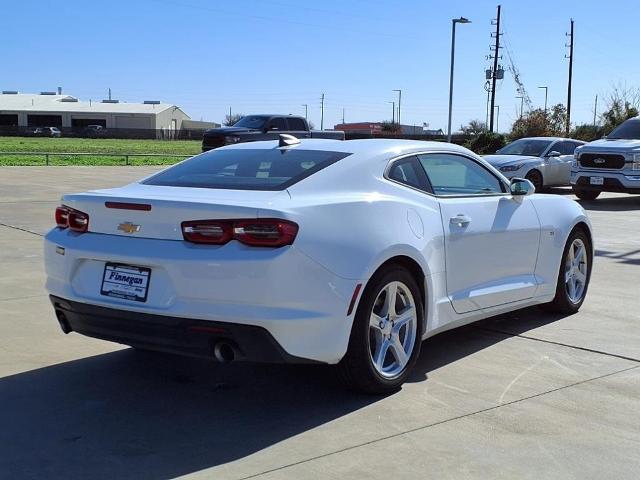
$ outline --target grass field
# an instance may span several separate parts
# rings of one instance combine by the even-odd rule
[[[113,156],[75,156],[53,155],[49,157],[49,165],[125,165],[125,154],[145,153],[152,154],[166,154],[192,156],[201,152],[201,141],[182,140],[174,141],[111,139],[57,138],[0,137],[0,166],[33,165],[41,166],[45,164],[46,160],[44,155],[3,155],[3,152],[23,152],[34,153],[38,152],[61,153],[96,153],[113,154]],[[129,157],[129,163],[133,165],[173,164],[183,159],[178,157]]]

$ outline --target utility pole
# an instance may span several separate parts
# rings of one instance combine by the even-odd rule
[[[111,88],[109,88],[108,91],[108,100],[112,100],[111,92]]]
[[[325,95],[326,94],[322,93],[321,98],[321,130],[324,130],[323,126],[324,122],[324,101]]]
[[[301,107],[302,105],[305,109],[305,120],[308,120],[308,104],[302,104]]]
[[[517,99],[521,99],[521,105],[520,114],[520,118],[524,117],[523,116],[523,112],[524,96],[518,96],[514,97]]]
[[[494,57],[491,93],[491,111],[489,131],[494,132],[494,115],[495,99],[496,85],[497,75],[498,61],[500,45],[500,25],[501,7],[502,6],[498,5],[497,10],[496,27],[495,38]]]
[[[499,105],[495,105],[495,109],[497,110],[496,121],[496,133],[499,133],[499,117],[500,107]]]
[[[344,126],[345,122],[345,109],[343,106],[342,111],[342,123]]]
[[[597,93],[595,97],[594,110],[593,123],[594,127],[596,126],[597,108],[598,100],[598,96]]]
[[[229,118],[231,121],[232,113],[232,108],[230,105],[229,110]]]
[[[569,68],[568,83],[567,104],[566,127],[566,136],[568,136],[570,129],[571,107],[571,98],[572,80],[573,58],[574,34],[574,21],[575,20],[571,19],[570,24],[570,33],[565,35],[570,37],[569,50]]]
[[[395,101],[390,101],[386,103],[388,103],[392,104],[392,125],[396,124],[395,123],[395,116],[396,106]]]
[[[402,123],[401,122],[401,102],[402,90],[400,89],[396,89],[392,91],[399,93],[398,94],[398,103],[397,112],[398,124]]]

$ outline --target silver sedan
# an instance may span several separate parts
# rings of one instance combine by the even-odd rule
[[[520,177],[530,180],[534,185],[537,192],[542,192],[546,187],[570,185],[570,174],[574,151],[577,147],[586,143],[579,140],[555,137],[531,137],[519,139],[507,145],[492,155],[487,155],[483,158],[496,168],[508,178]]]

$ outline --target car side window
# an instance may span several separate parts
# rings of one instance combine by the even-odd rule
[[[430,191],[427,179],[418,162],[417,158],[412,156],[401,159],[394,162],[388,172],[388,178],[397,182],[425,191]]]
[[[271,120],[269,124],[269,130],[274,130],[285,131],[287,130],[287,126],[284,118],[280,117],[276,117],[272,119]]]
[[[434,194],[441,196],[462,195],[487,195],[505,193],[505,188],[503,182],[486,168],[471,159],[461,155],[444,153],[432,153],[418,155],[419,160],[427,176]]]
[[[298,118],[288,118],[289,130],[294,131],[306,131],[306,127],[305,123],[302,119]]]

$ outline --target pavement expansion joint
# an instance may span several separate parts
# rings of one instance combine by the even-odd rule
[[[17,230],[32,234],[41,237],[45,236],[44,235],[40,233],[32,231],[28,229],[11,225],[3,223],[0,222],[0,226]]]
[[[271,469],[251,475],[240,478],[239,480],[246,480],[254,478],[323,458],[395,438],[429,428],[470,417],[480,414],[496,410],[503,407],[508,406],[547,395],[559,391],[623,373],[639,368],[640,365],[635,365],[623,369],[583,380],[531,395],[505,403],[500,403],[496,405],[439,421],[413,428],[408,430],[358,444],[350,446],[334,451],[319,455]]]
[[[561,346],[583,351],[607,356],[640,363],[640,358],[636,358],[595,349],[573,345],[565,343],[548,340],[526,335],[514,333],[502,330],[484,327],[473,327],[477,329],[512,337],[516,337],[539,342]]]

